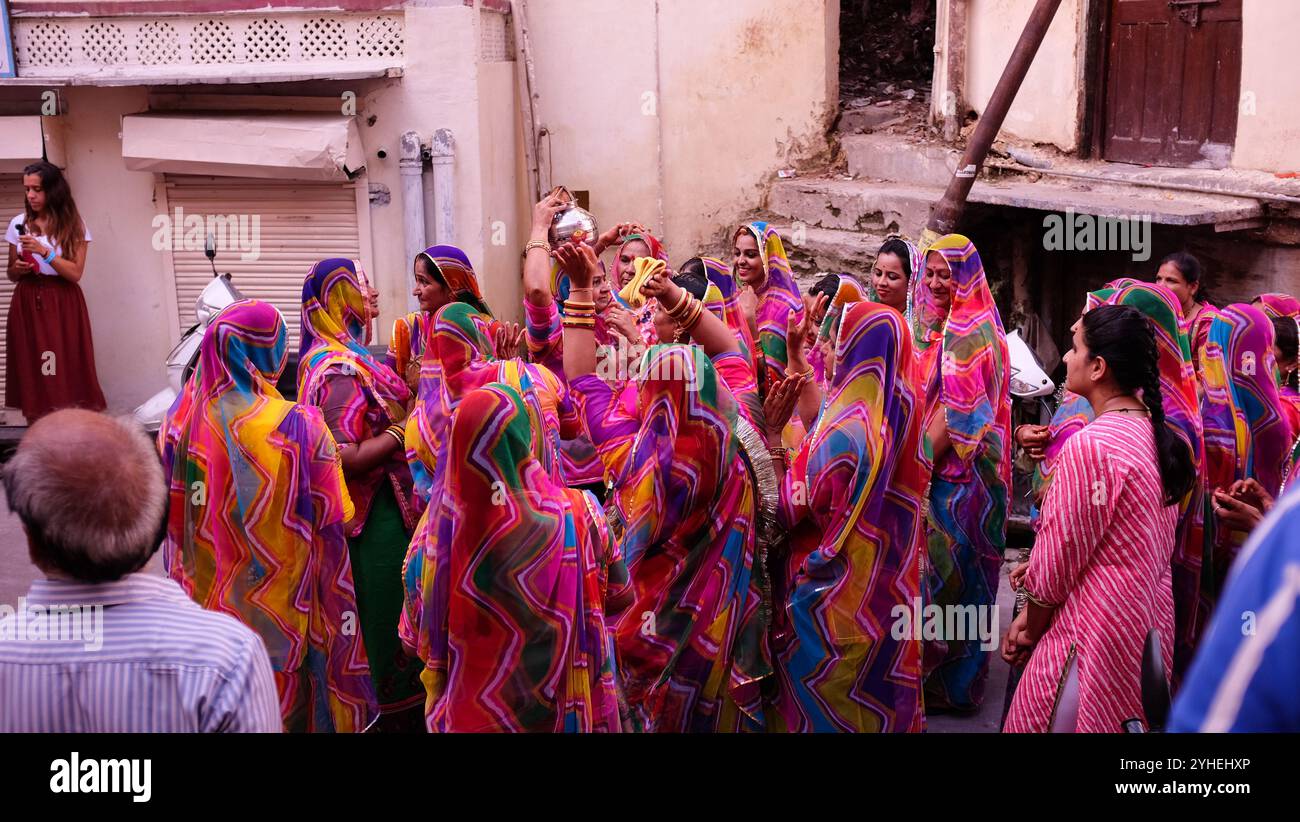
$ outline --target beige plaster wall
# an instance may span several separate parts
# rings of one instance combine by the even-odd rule
[[[1265,0],[1243,0],[1241,101],[1235,147],[1232,159],[1232,166],[1277,172],[1300,171],[1300,109],[1297,105],[1295,43],[1300,34],[1300,21],[1292,4]]]
[[[591,191],[591,205],[603,228],[623,220],[641,220],[662,234],[674,265],[701,250],[717,251],[716,240],[730,224],[759,208],[763,187],[777,169],[825,149],[825,132],[838,96],[838,0],[729,0],[725,2],[623,0],[549,0],[529,5],[543,124],[552,132],[550,147],[554,182]]]
[[[1065,0],[1060,6],[1002,127],[1002,132],[1024,139],[1054,145],[1067,152],[1076,149],[1079,123],[1078,101],[1082,92],[1081,79],[1084,42],[1084,3],[1079,0]],[[939,0],[944,3],[966,2],[968,10],[968,25],[965,102],[978,113],[983,113],[1037,0]],[[942,76],[942,55],[936,56],[936,76]]]

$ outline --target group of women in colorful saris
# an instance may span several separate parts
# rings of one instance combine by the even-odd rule
[[[247,299],[225,309],[206,333],[198,366],[158,435],[171,493],[165,556],[167,571],[203,606],[231,613],[261,633],[273,661],[286,728],[304,731],[923,731],[926,711],[979,707],[991,657],[975,635],[926,640],[898,620],[923,604],[962,612],[994,606],[1005,542],[1011,466],[1009,367],[1005,333],[975,245],[959,234],[940,238],[923,251],[899,237],[885,242],[867,283],[839,274],[801,295],[777,230],[759,221],[735,229],[731,263],[698,255],[671,273],[661,241],[635,223],[552,249],[546,231],[565,202],[562,189],[537,204],[524,257],[524,329],[494,317],[469,258],[453,246],[433,246],[413,261],[417,311],[395,321],[386,358],[372,354],[373,294],[355,261],[329,258],[314,265],[303,284],[297,404],[274,389],[287,360],[285,319],[268,303]],[[1004,645],[1004,657],[1032,661],[1007,724],[1030,730],[1051,719],[1053,676],[1088,644],[1092,601],[1068,600],[1077,591],[1108,590],[1079,570],[1093,561],[1064,536],[1095,525],[1066,492],[1100,470],[1113,485],[1108,505],[1146,506],[1131,532],[1171,531],[1135,562],[1139,602],[1125,618],[1146,622],[1160,584],[1168,584],[1179,640],[1190,647],[1241,529],[1207,494],[1247,508],[1279,493],[1283,471],[1272,448],[1289,448],[1300,403],[1285,404],[1272,381],[1274,362],[1295,367],[1295,335],[1276,353],[1262,309],[1237,305],[1216,313],[1202,352],[1203,388],[1196,388],[1188,330],[1176,298],[1159,286],[1132,285],[1093,295],[1071,355],[1071,400],[1041,438],[1042,537],[1019,581],[1035,595]],[[1142,440],[1147,471],[1102,464],[1108,436]],[[1087,693],[1095,694],[1120,660],[1088,661]],[[1150,325],[1151,345],[1131,355],[1114,342]],[[1192,460],[1216,472],[1214,484],[1182,484]],[[1263,310],[1294,319],[1300,306],[1268,297]],[[1086,425],[1110,411],[1150,416]],[[1086,714],[1100,724],[1122,699]]]
[[[1033,552],[1013,575],[1026,593],[1054,589],[1055,603],[1029,597],[1002,649],[1008,661],[1025,662],[1018,632],[1037,619],[1029,637],[1052,651],[1032,656],[1010,703],[1007,730],[1047,730],[1055,724],[1069,661],[1079,662],[1078,729],[1115,732],[1125,719],[1143,717],[1136,673],[1147,633],[1156,630],[1175,690],[1186,674],[1231,567],[1248,533],[1284,489],[1296,466],[1297,407],[1295,398],[1296,344],[1300,301],[1284,294],[1264,294],[1249,304],[1213,308],[1200,292],[1200,265],[1192,255],[1178,252],[1162,261],[1155,285],[1122,278],[1089,295],[1076,334],[1063,396],[1050,425],[1018,427],[1015,438],[1037,462],[1033,493],[1042,508]],[[1133,460],[1126,452],[1133,440],[1099,415],[1112,412],[1146,413],[1156,434],[1158,475],[1144,476],[1129,464],[1118,478],[1114,466]],[[1114,334],[1116,312],[1123,306],[1151,332],[1155,355],[1153,371],[1124,378],[1138,334]],[[1075,367],[1079,360],[1093,360],[1099,347],[1112,348],[1103,354],[1121,385],[1100,389]],[[1175,518],[1143,517],[1143,499],[1163,499]],[[1080,484],[1079,477],[1100,478],[1101,486]],[[1135,409],[1105,407],[1116,400]]]

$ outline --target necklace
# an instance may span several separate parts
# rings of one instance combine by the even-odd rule
[[[1149,414],[1149,410],[1144,408],[1118,408],[1116,409],[1109,409],[1102,412],[1102,414],[1109,413],[1132,413]]]

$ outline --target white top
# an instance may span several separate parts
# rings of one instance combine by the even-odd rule
[[[26,222],[26,213],[20,213],[9,222],[5,236],[5,240],[14,246],[21,256],[21,248],[17,228],[17,224]],[[52,276],[59,276],[52,266],[46,263],[42,257],[49,255],[47,251],[45,255],[37,255],[38,272],[43,275]],[[34,235],[47,247],[54,248],[58,256],[62,256],[63,249],[61,245],[56,245],[50,237],[43,235]],[[84,239],[87,243],[91,241],[92,237],[88,227],[86,227]],[[27,227],[31,234],[31,226]]]

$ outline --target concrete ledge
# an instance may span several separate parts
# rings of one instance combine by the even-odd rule
[[[1072,212],[1105,217],[1149,219],[1154,224],[1186,226],[1232,224],[1247,226],[1265,214],[1260,202],[1240,197],[1180,193],[1101,184],[1062,184],[1045,180],[1036,182],[1018,180],[975,183],[968,202],[1051,212]],[[916,237],[928,219],[930,208],[942,198],[942,187],[859,180],[821,179],[776,182],[772,187],[768,207],[781,216],[819,228],[882,233],[898,232]]]
[[[846,231],[811,227],[795,223],[772,222],[784,240],[792,268],[801,289],[827,274],[851,273],[864,280],[874,263],[875,255],[887,235],[881,233]]]
[[[925,224],[932,203],[938,202],[941,189],[895,183],[821,179],[777,182],[772,187],[768,205],[773,212],[813,227],[849,231],[863,231],[886,234],[894,231],[914,236]]]
[[[956,150],[937,144],[912,143],[889,135],[870,134],[866,135],[845,135],[841,140],[847,163],[848,173],[855,177],[890,180],[929,186],[945,187],[951,178],[960,159],[960,154]]]

